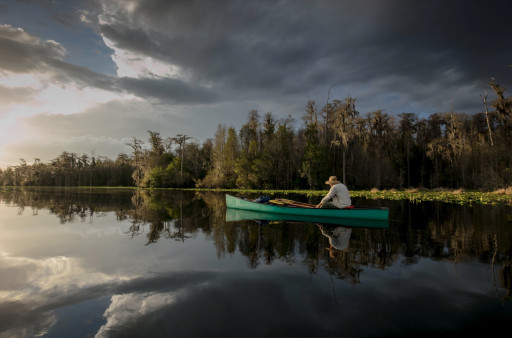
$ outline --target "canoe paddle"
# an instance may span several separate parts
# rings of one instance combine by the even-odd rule
[[[291,200],[283,199],[279,198],[281,199],[277,199],[271,200],[269,201],[274,204],[292,206],[306,208],[315,208],[316,206],[312,204],[299,202]]]

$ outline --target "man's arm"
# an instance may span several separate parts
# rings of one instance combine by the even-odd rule
[[[316,207],[316,208],[320,208],[323,203],[329,201],[336,193],[334,189],[334,185],[333,187],[331,187],[328,193],[320,202]]]

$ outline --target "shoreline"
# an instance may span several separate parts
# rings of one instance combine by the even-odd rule
[[[475,204],[492,205],[512,205],[512,189],[511,187],[490,192],[476,191],[468,191],[461,189],[401,189],[377,190],[379,189],[363,190],[350,190],[351,197],[356,197],[377,200],[377,199],[388,200],[408,200],[413,203],[434,202],[452,203],[462,205],[471,205]],[[0,192],[6,192],[10,189],[49,189],[84,190],[120,190],[124,189],[129,190],[154,191],[184,191],[207,192],[224,192],[256,195],[254,194],[269,195],[302,195],[306,197],[317,197],[324,196],[328,190],[301,190],[233,189],[216,189],[194,188],[141,188],[130,186],[119,186],[115,187],[103,186],[5,186],[0,188]]]

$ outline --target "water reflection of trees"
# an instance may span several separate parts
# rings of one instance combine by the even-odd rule
[[[94,217],[100,217],[107,212],[115,212],[119,220],[123,220],[127,218],[125,211],[133,208],[130,200],[126,198],[128,190],[118,189],[91,189],[93,190],[60,187],[54,188],[17,188],[5,189],[0,194],[0,200],[5,204],[15,206],[19,209],[18,213],[24,213],[28,209],[36,216],[40,210],[47,210],[58,217],[62,223],[87,222],[93,223]]]
[[[147,245],[169,239],[183,242],[201,233],[214,243],[219,258],[239,252],[246,257],[248,266],[253,269],[278,262],[293,264],[298,260],[312,274],[324,269],[337,278],[346,280],[352,283],[359,283],[361,272],[365,267],[384,269],[400,260],[401,264],[414,264],[421,258],[449,261],[455,263],[477,260],[492,266],[496,284],[508,290],[506,300],[511,297],[512,271],[512,227],[509,219],[512,208],[505,206],[462,206],[433,203],[412,204],[407,202],[389,202],[392,220],[388,229],[353,228],[348,248],[341,251],[327,250],[329,243],[314,223],[270,222],[264,225],[253,221],[225,222],[224,194],[211,192],[171,191],[164,190],[86,189],[57,188],[45,189],[19,188],[0,193],[1,203],[18,207],[21,213],[29,209],[36,215],[43,208],[56,215],[62,223],[75,222],[90,222],[108,212],[114,212],[118,220],[131,222],[128,236],[147,236]]]
[[[183,215],[193,214],[194,209],[193,202],[189,192],[188,196],[182,191],[170,193],[165,191],[136,190],[131,198],[133,208],[128,211],[132,224],[130,228],[130,234],[133,238],[145,232],[140,229],[149,226],[147,234],[148,239],[147,244],[155,243],[162,238],[168,239],[172,239],[183,242],[187,239],[193,237],[199,229],[193,217]]]
[[[503,268],[500,272],[499,276],[500,280],[500,285],[507,290],[507,294],[503,296],[503,300],[510,300],[512,297],[512,263],[510,260],[503,263]]]

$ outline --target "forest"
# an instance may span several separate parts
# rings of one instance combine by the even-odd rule
[[[312,100],[307,100],[300,125],[291,116],[277,120],[270,111],[262,115],[256,110],[248,112],[247,121],[239,130],[221,123],[217,127],[214,137],[201,143],[187,135],[163,136],[158,132],[148,130],[148,138],[145,142],[133,136],[129,144],[132,150],[130,154],[121,153],[115,159],[99,156],[64,151],[56,158],[46,163],[35,158],[32,164],[21,158],[18,165],[0,169],[0,186],[133,186],[145,188],[227,188],[254,189],[326,189],[324,182],[330,175],[335,175],[351,189],[454,188],[486,191],[512,186],[512,98],[505,96],[505,89],[492,80],[488,83],[494,97],[488,98],[487,88],[481,96],[482,106],[480,113],[472,114],[451,111],[432,114],[420,119],[416,113],[408,112],[392,115],[380,110],[362,114],[356,110],[356,98],[333,99],[329,97],[323,106]]]

